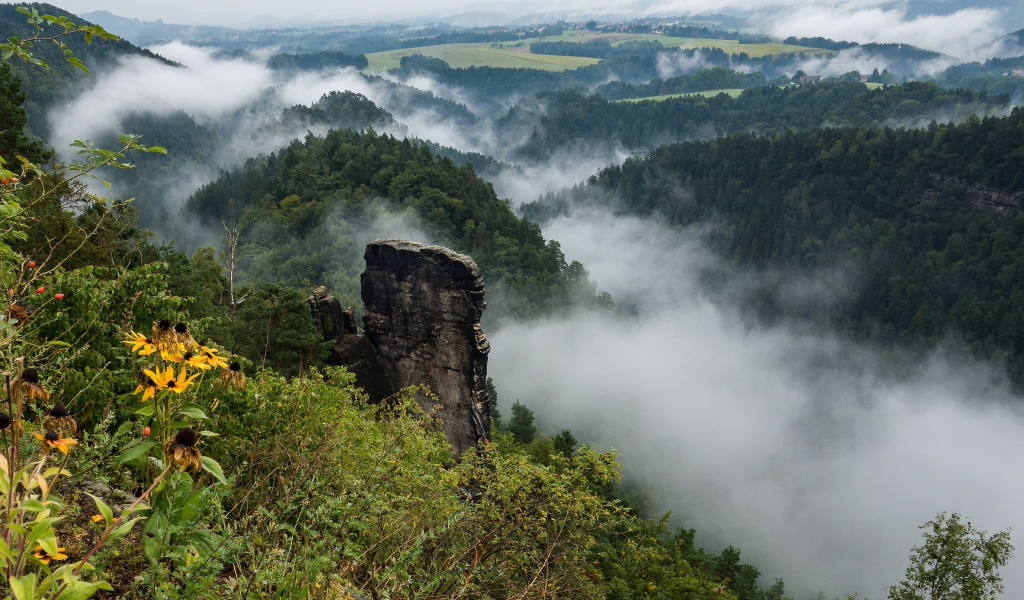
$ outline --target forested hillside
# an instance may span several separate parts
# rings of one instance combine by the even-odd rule
[[[852,292],[797,309],[797,315],[836,325],[858,337],[889,344],[936,343],[952,332],[982,356],[1004,360],[1016,384],[1024,384],[1024,261],[1024,214],[1020,207],[1024,185],[1024,111],[1018,108],[1005,118],[971,118],[961,125],[932,125],[923,129],[851,127],[780,133],[767,137],[746,133],[713,140],[665,146],[647,155],[604,170],[583,185],[523,207],[523,213],[538,221],[596,202],[628,214],[660,215],[679,226],[709,221],[716,224],[709,238],[715,249],[727,260],[753,269],[843,268],[852,281]],[[765,289],[752,300],[757,311],[771,320],[793,315],[793,309]]]
[[[642,151],[664,143],[745,131],[767,134],[824,125],[880,126],[887,125],[925,125],[930,121],[962,120],[975,113],[984,115],[1009,110],[1009,98],[959,90],[948,91],[933,83],[917,82],[871,90],[861,83],[836,81],[799,86],[767,86],[746,90],[736,99],[723,94],[710,98],[698,96],[632,103],[610,102],[596,95],[585,95],[573,91],[538,94],[536,103],[546,108],[542,117],[533,122],[534,108],[525,102],[512,109],[498,124],[507,129],[530,129],[529,139],[517,150],[524,157],[540,159],[567,145],[614,144],[632,151]]]
[[[358,233],[372,222],[379,224],[411,214],[414,227],[424,227],[428,237],[474,257],[482,269],[488,286],[489,308],[484,318],[528,317],[581,302],[591,304],[608,300],[595,297],[580,266],[567,265],[556,241],[545,241],[538,226],[514,214],[508,201],[498,199],[491,185],[478,178],[471,165],[459,167],[447,158],[435,157],[425,143],[375,133],[336,129],[324,137],[308,136],[265,158],[253,159],[196,192],[188,201],[186,213],[213,227],[221,220],[239,223],[245,259],[242,267],[247,276],[307,288],[325,283],[346,302],[358,306],[358,274],[362,269],[362,243]]]
[[[50,68],[45,69],[19,61],[9,63],[14,73],[21,78],[22,89],[27,95],[26,109],[29,131],[39,137],[45,137],[47,133],[46,110],[58,103],[71,99],[88,79],[89,75],[66,61],[60,49],[51,42],[40,43],[33,49],[35,57],[45,62]],[[120,39],[112,40],[93,39],[91,44],[87,44],[82,36],[72,36],[63,40],[73,54],[88,62],[90,70],[101,72],[119,57],[137,55],[169,62],[147,50]],[[26,17],[15,10],[19,6],[35,7],[41,14],[48,14],[69,19],[79,24],[92,24],[49,4],[0,4],[0,38],[5,40],[13,36],[28,38],[35,34],[35,27],[26,23]]]

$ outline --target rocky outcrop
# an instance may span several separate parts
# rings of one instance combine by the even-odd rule
[[[315,290],[308,300],[314,320],[324,340],[334,342],[327,360],[327,364],[345,367],[355,375],[357,384],[366,392],[372,402],[378,403],[395,393],[396,389],[384,365],[371,342],[363,331],[357,328],[352,307],[343,310],[336,297],[328,294],[326,288],[322,286]]]
[[[491,348],[479,324],[484,308],[484,283],[477,265],[471,258],[440,246],[429,246],[406,240],[389,239],[370,242],[365,251],[366,270],[361,274],[361,294],[366,310],[363,320],[366,335],[374,346],[390,379],[398,389],[411,385],[423,385],[430,389],[434,399],[422,393],[418,399],[425,410],[435,410],[457,455],[489,436],[490,422],[486,384],[487,354]]]

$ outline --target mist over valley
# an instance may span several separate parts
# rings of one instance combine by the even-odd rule
[[[1011,543],[1024,528],[1024,212],[1024,13],[1013,2],[677,2],[543,5],[391,4],[347,10],[302,0],[287,15],[277,6],[69,0],[66,5],[0,4],[0,178],[8,229],[0,241],[0,275],[9,291],[0,349],[16,377],[1,419],[5,460],[27,466],[32,443],[43,466],[64,455],[77,480],[51,470],[39,492],[7,484],[10,545],[0,547],[4,581],[54,582],[49,565],[82,597],[149,597],[161,588],[178,597],[666,598],[756,600],[1024,598],[1024,571]],[[50,493],[65,521],[28,526],[19,514],[42,510]],[[97,513],[94,535],[73,517]],[[92,582],[78,575],[89,560],[98,568]],[[39,526],[29,549],[13,543]]]

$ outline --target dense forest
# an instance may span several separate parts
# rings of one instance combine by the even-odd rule
[[[338,51],[323,51],[318,53],[296,54],[289,54],[285,53],[276,55],[270,58],[267,64],[271,69],[280,70],[313,70],[329,68],[351,67],[357,69],[367,68],[368,62],[365,54],[353,55]]]
[[[768,134],[828,124],[864,126],[901,125],[924,125],[933,120],[962,120],[973,114],[983,115],[1008,111],[1009,99],[1006,95],[991,97],[984,92],[948,91],[933,83],[917,82],[871,90],[861,83],[837,81],[798,86],[768,86],[745,90],[737,99],[722,94],[711,98],[696,96],[632,103],[610,102],[596,95],[586,95],[573,91],[538,94],[536,104],[544,107],[543,116],[535,120],[537,109],[524,102],[510,110],[498,123],[505,129],[529,131],[528,140],[517,150],[524,158],[541,159],[568,145],[618,144],[630,151],[643,151],[668,142],[746,131]]]
[[[599,202],[624,213],[661,216],[678,225],[714,222],[708,242],[727,260],[750,269],[843,268],[853,280],[855,293],[822,299],[812,307],[790,307],[773,295],[770,282],[748,300],[760,316],[772,320],[796,315],[837,326],[855,336],[884,344],[910,345],[941,342],[951,333],[961,337],[978,355],[1003,361],[1017,385],[1024,385],[1024,293],[1019,286],[1024,274],[1024,212],[1020,211],[1024,188],[1024,110],[1017,108],[1008,117],[971,118],[959,125],[932,124],[924,129],[853,127],[778,132],[768,137],[745,133],[712,140],[670,145],[601,172],[583,185],[523,207],[523,213],[540,222],[578,206]]]
[[[724,89],[744,89],[764,86],[768,81],[762,72],[743,73],[722,67],[715,67],[710,69],[702,69],[690,75],[683,75],[666,79],[656,78],[644,84],[627,84],[620,81],[610,82],[597,87],[595,93],[609,100],[636,98]]]

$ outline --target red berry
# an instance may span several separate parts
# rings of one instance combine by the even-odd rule
[[[63,299],[65,295],[63,293],[59,293],[54,295],[54,298],[58,300],[62,300]]]
[[[37,288],[36,292],[39,294],[41,294],[45,292],[45,287],[41,286],[42,287]]]
[[[29,269],[30,268],[34,268],[36,266],[36,262],[35,261],[30,261],[28,264]]]
[[[1,183],[5,185],[6,185],[11,181],[7,178],[3,178],[0,182]]]
[[[149,426],[146,426],[143,431],[144,436],[148,437],[150,434],[151,430]]]

